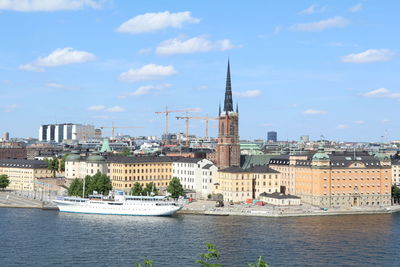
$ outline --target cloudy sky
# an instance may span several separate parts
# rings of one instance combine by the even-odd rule
[[[394,0],[328,1],[166,1],[79,0],[0,0],[0,132],[9,131],[12,137],[36,137],[40,124],[70,122],[106,126],[113,123],[124,126],[144,126],[139,129],[127,129],[121,132],[134,135],[161,135],[164,128],[164,116],[153,113],[168,108],[177,110],[189,108],[200,110],[194,116],[210,115],[216,117],[219,103],[223,101],[227,59],[230,58],[234,101],[239,103],[240,115],[240,134],[242,138],[265,138],[268,130],[277,130],[279,140],[297,140],[300,135],[310,135],[313,140],[322,135],[332,140],[351,141],[379,141],[386,132],[389,139],[400,139],[400,107],[399,56],[400,38],[398,34],[400,2]],[[176,114],[171,114],[170,132],[184,132],[184,121],[173,119]],[[202,121],[191,121],[190,132],[203,136],[204,126]],[[216,129],[211,127],[210,132],[215,136]]]

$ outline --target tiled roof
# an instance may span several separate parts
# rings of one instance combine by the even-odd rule
[[[25,168],[42,169],[46,169],[48,168],[48,164],[46,161],[38,160],[34,160],[14,159],[3,159],[1,160],[0,161],[0,167],[19,168]]]

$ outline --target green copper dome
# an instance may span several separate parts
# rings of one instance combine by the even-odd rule
[[[374,155],[376,159],[380,160],[381,161],[390,160],[390,157],[389,156],[385,154],[385,151],[382,145],[381,145],[379,149],[378,153],[377,153]]]
[[[318,148],[318,149],[317,153],[314,154],[312,158],[312,160],[329,160],[329,155],[326,153],[325,153],[323,145],[320,145]]]
[[[89,156],[88,156],[86,160],[86,161],[91,162],[101,162],[105,161],[105,158],[102,156],[98,154],[93,154]]]
[[[68,161],[77,161],[81,159],[80,155],[76,152],[73,152],[67,156],[66,159]]]
[[[102,148],[101,146],[100,152],[104,153],[105,152],[112,152],[111,147],[110,149],[109,140],[107,139],[103,139]]]

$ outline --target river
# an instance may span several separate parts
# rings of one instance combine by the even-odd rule
[[[38,209],[16,209],[0,208],[0,266],[131,266],[147,257],[155,261],[155,266],[199,266],[194,263],[200,253],[205,252],[205,242],[215,243],[221,254],[221,263],[226,267],[245,266],[261,256],[272,266],[400,266],[400,214],[328,216],[315,217],[275,218],[235,216],[215,216],[181,215],[170,217],[130,217],[61,213],[57,211],[46,211]]]

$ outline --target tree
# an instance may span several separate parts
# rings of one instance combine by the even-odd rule
[[[56,177],[56,173],[59,169],[59,162],[57,158],[56,157],[52,157],[54,158],[47,160],[48,165],[48,169],[52,171],[53,173],[53,177]]]
[[[64,154],[59,163],[60,167],[59,165],[59,170],[62,172],[66,171],[65,170],[65,162],[66,158],[68,155],[69,154]]]
[[[2,189],[2,190],[6,188],[6,186],[7,188],[10,182],[9,179],[7,175],[0,175],[0,189]]]
[[[400,188],[395,185],[392,185],[392,199],[395,201],[393,202],[399,204],[400,196]]]
[[[207,253],[200,254],[201,259],[195,261],[198,263],[203,267],[222,267],[222,265],[217,263],[211,263],[209,262],[217,261],[220,257],[220,253],[217,249],[215,245],[210,243],[206,243],[207,249]]]
[[[82,179],[79,179],[77,178],[73,180],[68,188],[68,195],[71,196],[77,196],[82,197],[83,191],[83,183]]]
[[[152,267],[154,266],[153,261],[149,260],[150,259],[145,258],[143,264],[143,265],[139,263],[136,263],[136,266],[139,267]]]
[[[159,192],[154,183],[152,182],[151,182],[147,184],[146,185],[142,192],[142,195],[151,195],[151,193],[154,193],[154,195],[158,195],[159,193]]]
[[[84,197],[87,197],[95,191],[100,194],[105,195],[107,195],[112,188],[111,182],[110,178],[105,175],[98,172],[94,176],[90,176],[88,175],[83,179],[74,179],[68,189],[68,195],[73,196],[83,196],[83,188],[85,188]]]
[[[127,156],[131,155],[131,149],[127,147],[124,147],[122,153],[122,155]]]
[[[261,256],[258,258],[258,260],[256,264],[249,264],[249,267],[268,267],[268,264],[264,261],[263,260]]]
[[[143,191],[143,188],[141,184],[137,182],[136,182],[132,188],[131,191],[131,195],[135,196],[139,196],[142,195]]]
[[[172,195],[170,196],[175,199],[185,195],[184,190],[180,181],[178,178],[174,177],[170,182],[168,186],[167,191],[168,192]]]

